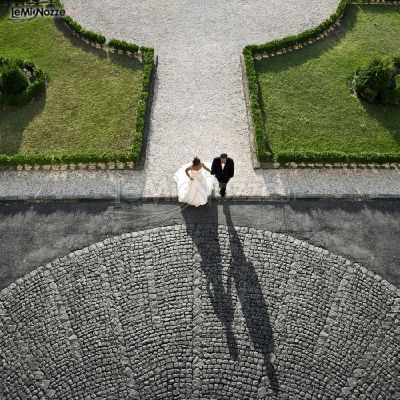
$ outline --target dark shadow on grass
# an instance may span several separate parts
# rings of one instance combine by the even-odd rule
[[[136,58],[132,56],[121,54],[115,51],[110,51],[109,50],[108,55],[112,62],[113,62],[119,66],[130,69],[134,69],[139,70],[143,69],[142,63]]]
[[[9,6],[7,5],[0,4],[0,20],[8,17],[9,15]]]
[[[54,23],[56,27],[64,36],[68,40],[76,47],[83,51],[90,53],[102,59],[108,58],[107,52],[102,48],[91,44],[85,41],[81,38],[74,34],[70,28],[65,24],[61,18],[55,18]]]
[[[364,108],[368,114],[374,119],[379,122],[379,124],[387,130],[398,144],[400,144],[400,105],[395,105],[387,106],[376,104],[370,104],[364,101],[360,100]]]
[[[141,62],[137,58],[123,54],[121,54],[115,51],[107,51],[106,48],[100,47],[97,45],[91,44],[74,34],[68,26],[64,23],[62,19],[56,18],[54,23],[57,28],[72,45],[78,48],[83,51],[88,52],[102,59],[110,58],[111,61],[119,66],[126,68],[131,69],[141,70],[143,68]]]
[[[23,134],[26,128],[33,119],[43,111],[46,103],[46,93],[45,91],[40,94],[30,103],[23,106],[19,106],[0,108],[0,154],[4,154],[11,155],[19,152],[22,140]]]
[[[296,50],[292,52],[276,56],[272,58],[265,59],[255,62],[255,66],[257,73],[261,73],[265,71],[278,72],[297,66],[301,65],[312,59],[316,59],[326,52],[337,46],[354,27],[356,23],[358,11],[357,6],[352,5],[347,8],[340,27],[331,32],[328,36],[315,43],[307,45],[306,47]]]
[[[326,37],[315,43],[295,51],[255,62],[256,72],[261,73],[266,70],[276,72],[282,71],[295,66],[301,65],[314,58],[318,58],[323,53],[332,49],[337,46],[356,25],[358,16],[361,11],[365,12],[379,14],[390,13],[395,10],[400,11],[400,7],[374,4],[369,5],[365,4],[361,5],[352,4],[347,6],[344,16],[339,27],[337,28]],[[370,29],[377,29],[377,34],[379,34],[379,27],[378,26]]]

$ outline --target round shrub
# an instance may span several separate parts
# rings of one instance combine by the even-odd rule
[[[357,96],[371,103],[396,104],[399,102],[398,90],[399,86],[398,74],[400,73],[398,65],[398,58],[383,57],[372,60],[366,67],[357,69],[354,75],[351,86],[353,91],[357,94]]]
[[[10,95],[16,95],[22,93],[29,85],[29,81],[26,73],[20,68],[16,65],[11,65],[3,69],[1,73],[1,80],[2,82],[1,87],[3,92]]]
[[[0,105],[20,106],[30,102],[32,99],[45,89],[46,83],[46,77],[43,71],[38,68],[34,63],[28,61],[18,60],[12,60],[0,57]]]

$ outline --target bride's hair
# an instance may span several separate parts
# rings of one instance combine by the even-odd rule
[[[194,157],[193,161],[193,165],[198,165],[202,162],[200,160],[197,156],[195,157]]]

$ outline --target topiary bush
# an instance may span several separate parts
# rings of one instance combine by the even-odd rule
[[[26,72],[25,72],[15,64],[10,64],[5,67],[0,71],[1,85],[1,90],[5,93],[9,95],[16,95],[22,93],[29,85],[29,81]]]
[[[46,82],[46,77],[43,71],[38,68],[34,63],[28,61],[18,60],[12,60],[0,57],[0,105],[20,106],[29,102],[45,88]]]
[[[370,103],[394,104],[398,104],[400,100],[399,91],[400,93],[399,80],[400,68],[399,57],[383,57],[372,60],[366,67],[357,69],[353,77],[351,85],[353,92],[357,94],[358,97],[363,99]]]

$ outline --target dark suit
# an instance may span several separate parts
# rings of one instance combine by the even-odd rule
[[[221,161],[220,157],[216,157],[212,163],[211,174],[216,176],[219,183],[221,196],[223,197],[225,196],[226,188],[228,182],[234,175],[234,162],[231,158],[227,157],[224,169],[222,167]]]

